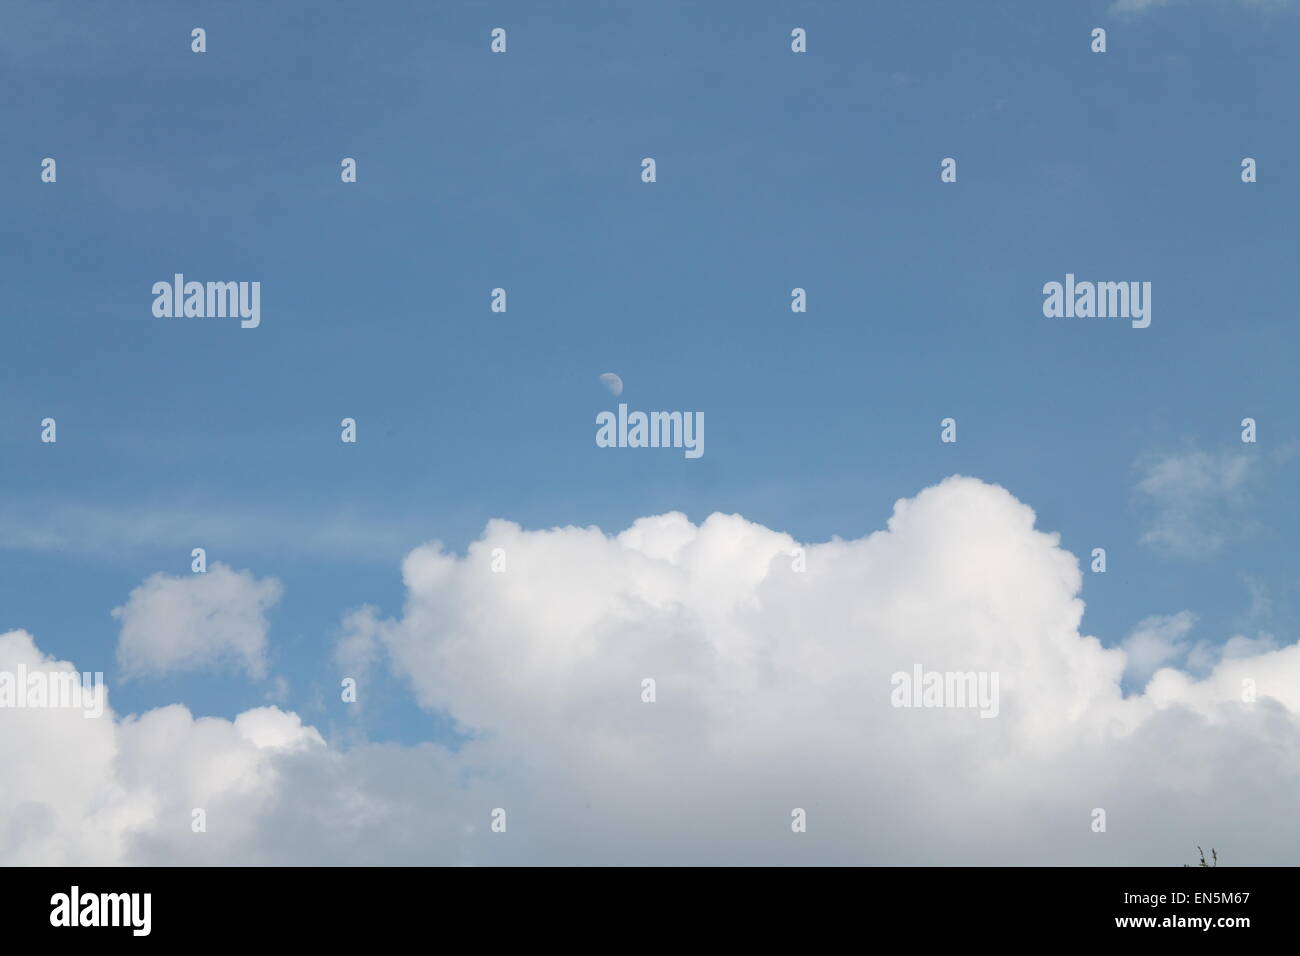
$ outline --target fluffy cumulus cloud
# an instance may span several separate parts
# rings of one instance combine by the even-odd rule
[[[102,707],[36,707],[8,705],[0,711],[0,764],[6,769],[0,784],[0,862],[22,864],[115,864],[139,859],[140,852],[174,834],[191,833],[192,809],[201,807],[219,818],[228,837],[246,843],[257,820],[251,811],[274,796],[277,785],[276,759],[325,745],[319,734],[292,715],[270,707],[246,712],[233,721],[194,717],[180,705],[152,710],[140,717],[121,718],[105,708],[100,716],[86,716]],[[24,677],[23,686],[30,687],[36,674],[74,674],[73,665],[45,657],[27,632],[15,631],[0,635],[0,673]]]
[[[1233,863],[1293,863],[1300,851],[1293,797],[1300,784],[1300,645],[1239,647],[1202,676],[1166,664],[1185,637],[1182,619],[1149,621],[1139,669],[1151,675],[1140,694],[1120,689],[1130,656],[1081,633],[1081,568],[1054,536],[1035,529],[1033,511],[1002,488],[956,476],[897,503],[885,529],[858,540],[806,544],[737,516],[715,514],[697,526],[678,513],[645,518],[613,537],[591,527],[530,531],[496,520],[462,557],[431,544],[409,553],[402,570],[408,598],[397,618],[368,609],[348,615],[339,654],[353,665],[391,668],[423,707],[452,715],[467,739],[454,751],[440,745],[333,747],[293,715],[269,706],[228,720],[196,719],[179,706],[125,718],[0,710],[0,755],[27,771],[0,782],[0,861],[479,863],[1089,863],[1177,865],[1196,843],[1231,848]],[[919,665],[926,670],[999,674],[999,714],[984,719],[977,709],[893,707],[891,677]],[[27,634],[0,637],[0,668],[40,657]],[[191,808],[207,808],[208,833],[190,832]],[[490,832],[491,811],[506,810],[507,832]],[[807,833],[790,830],[795,807],[807,814]],[[1106,811],[1106,832],[1092,832],[1095,808]],[[655,702],[643,701],[647,678],[655,680]],[[1,724],[24,720],[19,734]]]
[[[181,577],[155,574],[130,593],[127,603],[111,612],[122,626],[116,656],[125,676],[155,676],[227,664],[242,668],[252,679],[266,676],[267,611],[277,603],[283,591],[279,582],[271,577],[260,581],[247,571],[237,572],[218,562],[205,572]]]

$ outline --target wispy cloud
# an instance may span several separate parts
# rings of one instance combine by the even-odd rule
[[[1257,469],[1255,457],[1242,452],[1207,453],[1199,450],[1180,454],[1149,455],[1141,459],[1135,465],[1140,474],[1137,490],[1151,514],[1140,543],[1167,554],[1183,557],[1203,556],[1215,552],[1229,540],[1243,533],[1245,521],[1243,510],[1249,485]]]
[[[1153,7],[1169,5],[1170,0],[1116,0],[1110,7],[1110,13],[1129,13],[1140,12]]]
[[[180,550],[187,554],[194,546],[223,551],[255,549],[297,557],[355,560],[390,564],[422,539],[400,523],[368,515],[356,515],[323,509],[317,513],[267,512],[237,508],[225,510],[218,507],[85,505],[59,501],[10,499],[0,504],[0,550],[77,554],[101,557],[160,550]]]
[[[1109,9],[1111,13],[1140,13],[1153,8],[1171,5],[1172,0],[1115,0]],[[1281,7],[1289,5],[1292,0],[1235,0],[1237,5],[1245,7]]]
[[[1196,616],[1189,611],[1182,611],[1172,615],[1156,615],[1143,619],[1122,644],[1126,657],[1125,677],[1143,685],[1159,668],[1180,663],[1185,659],[1189,650],[1188,636],[1196,621]]]

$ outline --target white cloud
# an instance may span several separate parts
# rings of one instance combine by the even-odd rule
[[[184,706],[172,705],[125,718],[106,709],[101,719],[86,719],[80,710],[0,707],[0,865],[259,864],[325,861],[371,863],[461,862],[455,842],[467,836],[462,820],[476,819],[478,810],[463,807],[472,791],[458,780],[450,756],[440,748],[368,746],[344,753],[327,746],[318,732],[277,707],[261,707],[240,714],[233,720],[194,717]],[[42,656],[29,633],[0,633],[0,672],[73,670],[70,664]],[[205,810],[207,831],[199,834],[191,829],[193,809]]]
[[[0,756],[23,770],[17,790],[0,788],[1,862],[552,863],[1082,863],[1178,865],[1199,842],[1238,864],[1292,862],[1300,852],[1300,825],[1291,807],[1300,776],[1300,646],[1239,648],[1202,678],[1168,666],[1156,671],[1143,694],[1124,697],[1119,686],[1128,655],[1082,634],[1079,563],[1005,489],[954,477],[896,505],[887,529],[861,539],[805,545],[806,573],[791,569],[792,538],[736,516],[714,515],[698,526],[677,513],[645,518],[613,538],[592,527],[530,531],[496,520],[461,558],[432,545],[413,550],[402,567],[408,597],[401,617],[384,620],[372,611],[349,620],[351,648],[363,660],[383,654],[425,707],[446,709],[472,734],[462,747],[370,745],[340,751],[289,714],[267,707],[227,720],[194,718],[181,706],[95,721],[0,709]],[[931,670],[996,670],[1002,675],[1000,715],[890,707],[890,675],[918,663]],[[0,636],[0,667],[37,654],[26,634]],[[209,833],[189,832],[190,808],[208,808]],[[508,833],[486,831],[493,807],[508,809]],[[790,810],[807,809],[808,833],[790,833]],[[657,679],[657,703],[640,701],[644,677]],[[506,548],[507,572],[491,571],[492,548]],[[1095,807],[1107,810],[1108,832],[1089,829]],[[1258,702],[1241,702],[1246,679],[1258,685]]]
[[[126,604],[111,611],[122,624],[116,654],[125,676],[155,676],[232,663],[243,668],[250,678],[260,679],[266,675],[267,611],[277,603],[283,590],[276,578],[257,579],[248,571],[237,572],[217,562],[207,572],[176,577],[156,573],[132,591]]]
[[[0,862],[20,864],[58,865],[67,864],[108,865],[132,860],[131,843],[137,834],[188,833],[192,807],[234,810],[226,823],[227,835],[236,836],[256,821],[245,819],[247,808],[275,790],[270,754],[322,742],[314,730],[302,727],[296,716],[268,708],[248,712],[233,722],[210,719],[194,720],[185,708],[178,705],[154,710],[138,718],[119,719],[108,711],[99,719],[87,719],[79,709],[0,709],[0,764],[6,768],[0,798]],[[19,631],[0,635],[0,670],[72,671],[71,665],[44,657],[29,634]]]

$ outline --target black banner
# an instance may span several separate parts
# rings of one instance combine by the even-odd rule
[[[478,932],[486,944],[515,936],[538,945],[544,935],[626,941],[684,939],[681,933],[775,942],[846,932],[859,939],[881,932],[902,932],[927,945],[940,940],[1040,942],[1103,937],[1183,944],[1195,936],[1227,946],[1242,940],[1294,939],[1295,869],[1139,868],[750,869],[704,870],[635,869],[595,870],[370,868],[82,869],[6,869],[6,939],[88,942],[104,937],[134,943],[221,942],[362,943],[439,924],[449,933]]]

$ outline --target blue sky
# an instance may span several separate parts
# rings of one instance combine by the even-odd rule
[[[116,608],[151,573],[188,574],[190,548],[285,586],[270,619],[271,672],[288,680],[286,703],[328,732],[346,727],[331,653],[343,614],[364,603],[400,613],[402,555],[434,538],[461,552],[494,516],[535,528],[573,524],[619,531],[644,514],[734,512],[805,541],[859,537],[883,526],[894,502],[957,472],[1006,486],[1080,559],[1105,546],[1110,570],[1085,576],[1083,632],[1115,646],[1146,616],[1194,612],[1197,638],[1295,634],[1300,588],[1297,564],[1295,275],[1297,9],[1187,0],[1126,14],[1096,3],[842,3],[8,4],[0,31],[5,279],[4,385],[0,386],[0,629],[27,628],[47,652],[106,674],[122,713],[184,699],[195,712],[228,716],[264,701],[269,686],[234,672],[115,681]],[[622,375],[630,408],[704,411],[706,455],[596,448],[594,415],[617,404],[596,379],[605,370]],[[1153,282],[1153,324],[1043,318],[1041,286],[1065,276]],[[194,280],[260,280],[263,324],[154,318],[150,287],[179,271]],[[447,727],[396,696],[361,717],[372,740],[446,739]],[[1153,462],[1175,460],[1187,479],[1152,495],[1139,489]],[[1182,549],[1142,543],[1152,529],[1191,520],[1197,535]],[[1221,488],[1214,477],[1244,455],[1246,479]],[[488,53],[489,30],[509,30],[509,53]],[[939,443],[939,419],[957,418],[959,442]],[[809,53],[790,53],[791,27],[808,29]],[[339,443],[342,417],[359,421],[359,443]],[[43,417],[58,419],[58,444],[38,442]],[[957,158],[958,183],[939,183],[939,161]],[[342,157],[358,159],[359,182],[339,182]],[[489,291],[508,289],[508,313],[489,312]],[[1258,420],[1258,444],[1238,440],[1244,416]],[[1108,53],[1089,52],[1094,26],[1108,29]],[[1259,160],[1259,182],[1239,181],[1244,156]],[[789,311],[794,286],[808,289],[808,313]],[[207,29],[208,53],[190,52],[192,27]],[[58,183],[39,180],[44,156],[58,159]],[[658,161],[658,182],[639,181],[644,156]]]

